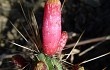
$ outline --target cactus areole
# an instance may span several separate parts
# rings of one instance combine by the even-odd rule
[[[58,43],[61,37],[61,4],[59,0],[47,0],[45,4],[44,11],[43,25],[42,29],[43,41],[43,50],[44,54],[46,54],[50,56],[55,54],[57,51],[58,47]]]

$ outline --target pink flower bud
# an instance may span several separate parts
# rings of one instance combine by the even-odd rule
[[[58,43],[60,39],[61,35],[61,4],[59,0],[47,0],[47,1],[44,8],[44,12],[43,25],[42,29],[43,41],[43,50],[45,54],[50,55],[50,56],[55,54],[57,51],[58,47]]]

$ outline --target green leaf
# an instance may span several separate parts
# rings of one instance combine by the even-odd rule
[[[53,70],[54,67],[51,61],[51,58],[47,56],[46,57],[46,62],[48,66],[49,70]]]
[[[58,60],[54,58],[50,58],[50,57],[43,54],[43,53],[39,53],[41,54],[38,54],[38,57],[39,61],[43,61],[46,65],[48,70],[63,70],[62,67],[62,66]]]
[[[45,62],[46,58],[44,54],[43,53],[39,53],[41,54],[38,54],[38,59],[44,62]]]
[[[52,61],[55,66],[57,70],[63,70],[62,67],[62,66],[58,60],[54,58],[53,57]]]
[[[42,53],[41,52],[38,56],[39,60],[44,62],[46,65],[48,69],[49,70],[53,70],[54,66],[52,65],[51,58],[50,57],[45,55]]]

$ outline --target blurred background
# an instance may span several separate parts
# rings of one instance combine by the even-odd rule
[[[66,48],[68,47],[68,45],[75,43],[78,39],[79,37],[82,33],[84,30],[84,33],[82,37],[81,36],[81,41],[89,41],[91,43],[84,43],[76,47],[78,49],[82,52],[90,47],[95,45],[95,48],[91,50],[84,54],[75,54],[73,63],[76,64],[89,59],[99,56],[108,52],[110,52],[110,29],[110,0],[65,0],[65,2],[63,6],[62,13],[62,30],[68,32],[69,37]],[[29,29],[26,25],[27,22],[30,17],[29,14],[30,13],[29,10],[33,10],[34,13],[39,27],[40,33],[41,36],[41,29],[42,25],[44,8],[45,0],[22,0],[21,3],[22,6],[25,14],[26,14],[26,18],[25,18],[21,7],[19,2],[21,1],[19,0],[0,0],[0,70],[16,70],[14,65],[11,60],[12,60],[11,57],[15,54],[20,54],[24,53],[25,55],[29,53],[24,49],[23,49],[8,42],[7,41],[15,42],[21,45],[27,45],[27,44],[23,38],[21,36],[11,24],[10,21],[14,24],[21,33],[28,39],[28,38],[24,29],[23,28],[24,25],[25,30],[29,30]],[[104,69],[106,70],[110,70],[110,55],[105,56],[97,60],[92,61],[84,64],[81,65],[84,66],[85,70],[100,70]],[[63,53],[68,52],[72,49],[70,48],[66,50]],[[61,0],[62,5],[64,1],[64,0]],[[95,39],[95,41],[91,41],[91,39]],[[22,25],[20,24],[23,24],[23,26]],[[10,65],[11,63],[11,67]],[[99,39],[100,38],[102,39]]]

